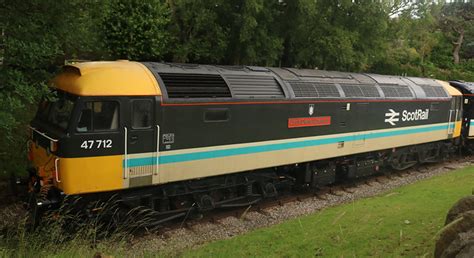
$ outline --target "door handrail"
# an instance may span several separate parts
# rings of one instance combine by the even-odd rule
[[[127,143],[128,139],[128,131],[127,127],[124,127],[124,165],[123,178],[126,179],[128,178],[128,147]]]
[[[448,135],[453,134],[454,130],[451,125],[453,124],[453,121],[451,121],[453,117],[453,113],[456,111],[451,109],[449,113],[448,124],[448,128],[447,133]],[[455,117],[454,119],[456,119]]]
[[[159,154],[160,138],[160,126],[158,125],[156,125],[157,131],[156,148],[156,160],[155,171],[155,175],[158,175],[159,159]]]
[[[55,178],[57,183],[61,183],[61,180],[59,178],[59,170],[58,168],[59,158],[56,158],[54,162],[55,166]]]

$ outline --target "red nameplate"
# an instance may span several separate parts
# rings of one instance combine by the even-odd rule
[[[330,125],[331,123],[331,116],[325,116],[323,117],[317,117],[297,118],[289,118],[288,121],[288,128],[307,127],[321,126]]]

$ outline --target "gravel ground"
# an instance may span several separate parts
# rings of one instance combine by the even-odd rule
[[[164,255],[167,254],[176,255],[181,253],[185,249],[194,248],[211,241],[226,239],[260,228],[278,224],[290,219],[314,213],[324,208],[330,207],[351,202],[358,199],[382,194],[386,191],[439,175],[445,174],[457,169],[473,165],[472,157],[459,160],[447,162],[441,164],[433,165],[407,171],[412,173],[406,173],[401,176],[394,176],[389,179],[376,181],[371,179],[370,184],[360,184],[349,191],[342,191],[337,193],[337,195],[327,194],[321,199],[316,197],[288,203],[281,206],[276,206],[265,209],[263,212],[256,212],[252,211],[239,218],[233,217],[227,217],[220,220],[215,223],[204,222],[200,223],[193,223],[185,227],[169,230],[159,234],[155,234],[151,233],[147,235],[135,238],[131,243],[129,250],[133,257],[142,253],[159,252]]]

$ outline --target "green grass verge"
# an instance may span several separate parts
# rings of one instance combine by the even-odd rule
[[[322,211],[267,228],[260,229],[231,239],[213,242],[192,250],[186,250],[183,255],[193,257],[251,257],[274,256],[309,257],[313,256],[334,257],[364,257],[368,256],[383,257],[401,257],[432,256],[434,246],[438,231],[442,228],[447,211],[459,198],[471,194],[474,186],[474,167],[470,167],[448,174],[436,177],[396,189],[379,196],[360,200],[347,204],[326,209]]]

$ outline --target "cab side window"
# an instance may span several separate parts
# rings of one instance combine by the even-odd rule
[[[110,131],[118,129],[119,119],[119,110],[117,102],[109,101],[95,101],[93,102],[86,102],[82,111],[80,115],[76,130],[78,132],[91,132]]]
[[[135,129],[144,129],[151,128],[153,119],[152,118],[152,101],[147,99],[148,100],[133,100],[132,105],[132,128]]]

